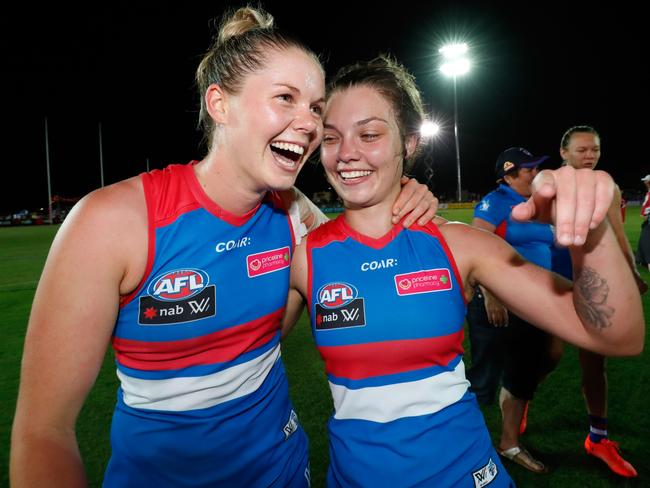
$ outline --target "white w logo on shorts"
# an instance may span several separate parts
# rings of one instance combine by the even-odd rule
[[[487,464],[478,470],[472,473],[475,488],[481,488],[487,485],[494,480],[498,473],[498,469],[495,463],[490,458]]]

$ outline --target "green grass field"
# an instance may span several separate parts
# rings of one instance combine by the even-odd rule
[[[647,349],[639,356],[632,358],[614,358],[608,360],[609,388],[609,429],[611,438],[621,441],[625,456],[638,470],[639,478],[627,481],[614,475],[599,461],[585,455],[582,446],[588,427],[584,404],[580,391],[580,369],[575,348],[567,346],[564,356],[557,369],[539,389],[529,413],[529,427],[522,441],[552,469],[547,475],[536,475],[510,463],[505,464],[518,485],[524,487],[577,487],[650,486],[650,420],[645,399],[650,399],[650,353]],[[49,246],[58,227],[0,228],[0,322],[4,336],[0,346],[0,486],[8,486],[8,463],[10,432],[18,386],[20,360],[26,324],[33,295]],[[283,347],[283,356],[289,376],[294,403],[310,439],[313,487],[323,487],[328,459],[326,425],[332,406],[322,363],[313,345],[307,318],[305,314]],[[110,455],[109,429],[117,384],[112,355],[109,351],[101,372],[80,416],[77,428],[78,438],[91,486],[100,486],[104,467]],[[640,219],[636,206],[627,211],[626,231],[635,250],[640,231]],[[500,429],[498,406],[491,406],[483,409],[489,428],[496,442]],[[445,218],[467,222],[471,219],[471,210],[440,211]],[[644,309],[648,318],[650,298],[647,294],[644,298]],[[641,270],[645,279],[650,281],[650,272]]]

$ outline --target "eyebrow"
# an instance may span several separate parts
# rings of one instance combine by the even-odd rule
[[[374,116],[355,122],[353,125],[357,127],[365,125],[373,121],[379,121],[384,123],[388,125],[388,121],[384,119],[379,117]],[[337,130],[335,126],[331,124],[324,124],[324,128],[327,128]]]
[[[274,83],[273,86],[282,87],[286,88],[293,92],[300,93],[301,93],[299,89],[295,86],[284,83]],[[316,99],[313,103],[319,104],[321,103],[325,103],[325,97],[322,97],[317,100]]]
[[[388,125],[388,121],[382,118],[372,116],[374,117],[369,117],[369,118],[358,121],[354,124],[356,126],[360,126],[365,125],[375,120],[383,122]]]
[[[297,88],[295,86],[284,83],[274,83],[273,86],[285,87],[293,91],[299,92],[300,90]]]

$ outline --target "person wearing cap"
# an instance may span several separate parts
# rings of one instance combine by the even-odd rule
[[[637,470],[622,457],[619,444],[609,440],[607,427],[608,411],[608,385],[605,360],[605,356],[580,348],[579,357],[582,373],[582,390],[586,403],[589,420],[589,433],[584,442],[584,447],[587,454],[601,459],[615,473],[624,477],[637,477]],[[601,156],[601,141],[599,133],[592,127],[587,125],[580,125],[569,128],[562,136],[560,148],[560,155],[565,166],[570,166],[578,170],[586,168],[595,169]],[[607,217],[628,265],[634,276],[640,293],[645,293],[648,287],[636,268],[635,256],[624,231],[621,210],[621,191],[616,185],[614,197],[607,213]],[[571,257],[567,248],[553,247],[553,271],[569,279],[573,278]]]
[[[640,210],[640,213],[643,219],[641,232],[635,257],[638,265],[650,268],[650,227],[648,223],[650,215],[650,174],[648,174],[644,177],[640,179],[645,185],[647,191]]]
[[[468,378],[480,403],[488,404],[493,402],[498,386],[502,382],[499,399],[503,419],[499,451],[501,455],[534,472],[541,473],[546,471],[544,464],[534,458],[519,442],[519,436],[523,426],[528,401],[532,399],[539,382],[555,367],[559,358],[552,354],[554,340],[552,336],[511,313],[490,293],[480,285],[468,307],[467,317],[469,328],[472,365],[468,372]],[[482,199],[475,207],[473,226],[495,233],[509,243],[525,258],[543,268],[551,269],[551,247],[553,243],[553,231],[550,225],[534,221],[520,222],[513,220],[510,214],[513,207],[527,200],[532,192],[531,186],[539,165],[546,160],[548,156],[537,157],[524,148],[513,147],[501,152],[496,163],[497,188]]]

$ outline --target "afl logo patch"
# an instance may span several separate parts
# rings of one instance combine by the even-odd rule
[[[345,283],[329,283],[320,288],[317,294],[317,300],[319,304],[326,308],[331,309],[338,308],[346,305],[356,298],[358,293],[356,288],[352,285]]]
[[[191,268],[167,271],[157,276],[148,286],[147,293],[151,296],[159,300],[168,301],[175,301],[189,298],[201,292],[209,284],[209,276],[205,271]]]

